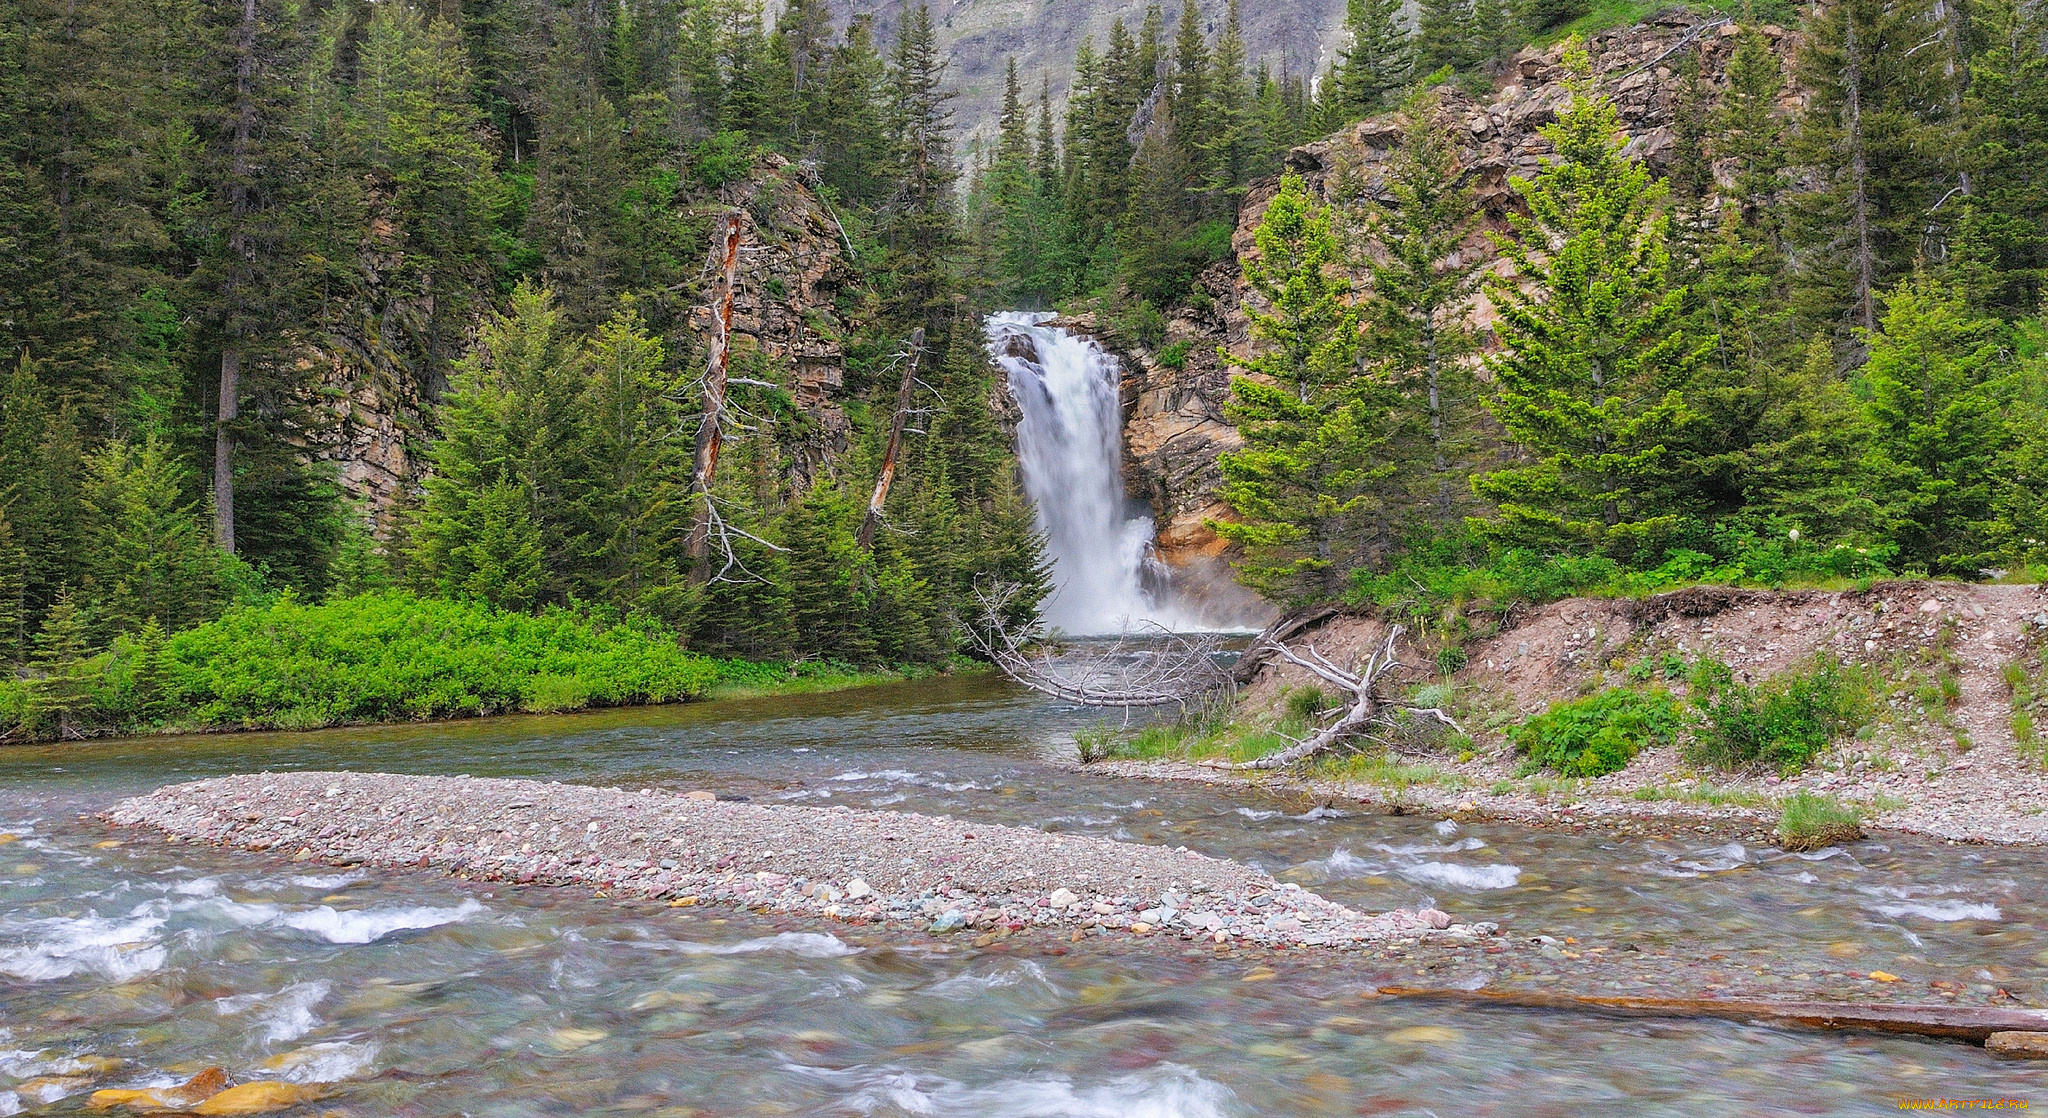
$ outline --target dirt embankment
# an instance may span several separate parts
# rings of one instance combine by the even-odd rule
[[[2032,667],[2048,637],[2048,586],[1895,581],[1861,591],[1755,591],[1706,587],[1641,599],[1571,599],[1511,616],[1503,629],[1467,645],[1468,664],[1451,678],[1454,703],[1477,744],[1471,757],[1431,756],[1442,776],[1410,784],[1399,793],[1417,806],[1537,819],[1678,814],[1753,819],[1775,818],[1773,800],[1801,788],[1868,804],[1872,824],[1967,841],[2048,842],[2048,769],[2013,737],[2013,695],[2004,674],[2017,661]],[[1503,731],[1552,704],[1630,681],[1631,670],[1711,656],[1728,664],[1739,681],[1756,683],[1824,655],[1869,668],[1881,684],[1873,723],[1798,776],[1694,770],[1679,747],[1649,750],[1619,774],[1532,794]],[[1385,625],[1376,619],[1340,615],[1304,638],[1340,663],[1384,641]],[[1256,718],[1274,715],[1289,689],[1313,682],[1299,668],[1267,665],[1242,693],[1242,710]],[[1435,682],[1434,646],[1422,642],[1405,648],[1405,687]],[[1384,800],[1385,789],[1346,788],[1348,792]]]

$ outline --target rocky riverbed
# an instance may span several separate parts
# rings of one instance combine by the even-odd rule
[[[601,895],[665,899],[671,906],[719,905],[937,932],[1059,930],[1072,936],[1149,935],[1273,947],[1348,947],[1421,940],[1468,942],[1485,939],[1492,927],[1456,924],[1440,910],[1361,913],[1240,864],[1188,851],[908,813],[718,801],[711,793],[592,787],[535,781],[327,772],[232,776],[171,786],[121,802],[105,816],[116,825],[157,827],[176,841],[196,841],[332,864],[438,869],[476,880],[595,888]]]

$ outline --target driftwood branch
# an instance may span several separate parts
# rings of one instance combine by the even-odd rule
[[[1348,696],[1343,704],[1318,715],[1325,718],[1334,713],[1337,717],[1281,751],[1246,762],[1205,761],[1207,766],[1240,771],[1261,771],[1281,768],[1317,757],[1344,743],[1360,739],[1378,741],[1371,730],[1390,728],[1396,711],[1430,717],[1462,733],[1458,723],[1439,707],[1419,708],[1388,700],[1381,692],[1381,681],[1399,667],[1398,642],[1405,629],[1394,625],[1380,645],[1356,672],[1337,665],[1311,642],[1298,650],[1278,638],[1262,637],[1262,647],[1268,655],[1305,670]]]
[[[1152,623],[1128,630],[1111,639],[1058,648],[1041,640],[1038,630],[1021,630],[1008,622],[1008,614],[1022,588],[1014,582],[984,582],[975,587],[977,618],[962,627],[971,646],[1014,682],[1055,698],[1085,706],[1125,708],[1176,705],[1184,709],[1229,686],[1230,676],[1218,662],[1222,647],[1218,635],[1180,633]]]
[[[2048,1031],[2048,1011],[1929,1005],[1860,1005],[1819,1002],[1782,1002],[1618,996],[1578,996],[1530,991],[1433,989],[1391,986],[1378,989],[1380,995],[1528,1008],[1570,1010],[1613,1015],[1726,1019],[1770,1025],[1917,1035],[1982,1042],[1993,1033]]]

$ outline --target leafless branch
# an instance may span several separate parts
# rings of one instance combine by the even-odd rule
[[[1043,641],[1037,629],[1021,630],[1009,622],[1008,614],[1022,588],[1014,582],[983,581],[974,588],[978,616],[962,626],[970,644],[1012,680],[1041,693],[1079,705],[1127,708],[1176,705],[1184,709],[1230,686],[1229,674],[1217,663],[1222,644],[1216,634],[1182,634],[1155,624],[1139,625],[1109,640],[1062,647]]]

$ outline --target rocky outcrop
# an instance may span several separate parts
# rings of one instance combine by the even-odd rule
[[[849,424],[841,403],[845,357],[843,341],[848,329],[840,299],[858,281],[839,220],[806,179],[802,166],[772,154],[764,156],[750,177],[729,187],[718,212],[736,206],[743,214],[737,289],[734,304],[732,354],[733,374],[781,384],[808,422],[792,458],[796,489],[805,489],[826,465],[847,449]],[[696,337],[709,337],[713,312],[707,304],[694,307],[689,321]]]
[[[848,298],[858,281],[838,219],[809,183],[802,166],[768,154],[746,179],[728,186],[717,203],[678,218],[706,222],[736,207],[743,217],[734,323],[732,375],[774,385],[790,393],[800,417],[789,462],[795,488],[803,489],[848,447],[849,423],[842,405],[846,316],[865,304]],[[371,512],[381,532],[392,528],[394,510],[414,494],[426,466],[424,448],[434,435],[431,412],[446,386],[424,383],[414,369],[420,362],[394,349],[388,339],[404,337],[403,324],[424,315],[423,300],[386,290],[404,261],[392,220],[372,220],[359,265],[366,284],[359,314],[300,346],[296,357],[317,387],[312,401],[326,414],[304,430],[300,444],[309,459],[331,464],[347,495]],[[708,337],[711,310],[700,302],[690,313],[691,342]],[[694,364],[698,353],[682,353],[678,359]]]

